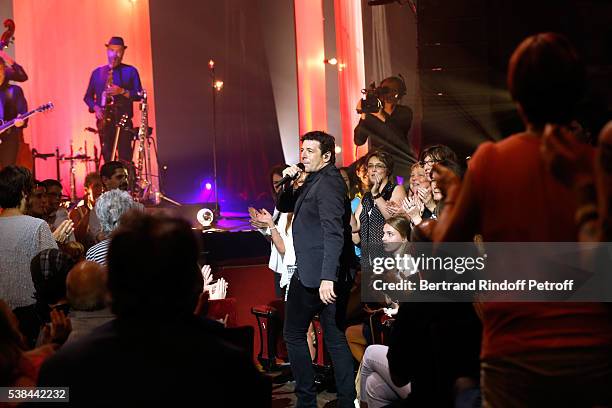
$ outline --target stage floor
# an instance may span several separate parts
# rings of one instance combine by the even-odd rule
[[[294,392],[295,382],[290,382],[283,384],[273,384],[272,395],[272,407],[276,408],[295,407],[297,402],[296,396]],[[336,400],[336,394],[324,391],[317,394],[317,408],[325,408],[329,402]]]

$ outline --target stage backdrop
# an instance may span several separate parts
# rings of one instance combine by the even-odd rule
[[[25,134],[26,141],[40,152],[51,153],[58,147],[61,154],[69,155],[71,142],[76,152],[87,144],[87,153],[93,156],[93,145],[100,146],[96,135],[84,131],[84,127],[95,126],[94,115],[89,113],[83,99],[92,69],[106,63],[105,44],[111,36],[123,36],[128,47],[123,61],[138,68],[144,88],[148,90],[150,106],[149,124],[155,128],[155,107],[149,19],[149,2],[145,0],[14,0],[13,4],[16,27],[16,38],[15,51],[16,59],[25,69],[30,79],[22,84],[30,109],[51,100],[56,106],[52,112],[39,115],[31,119]],[[55,160],[37,160],[37,179],[56,178]],[[82,182],[87,170],[84,162],[76,165],[78,195],[82,195]],[[70,164],[61,164],[61,176],[65,194],[69,193],[69,178]],[[140,122],[140,115],[136,111],[135,126]]]
[[[162,177],[162,188],[169,197],[185,203],[209,202],[214,200],[213,159],[213,113],[216,117],[218,187],[221,210],[245,212],[248,205],[272,207],[268,173],[270,166],[284,161],[272,83],[282,79],[271,77],[270,65],[277,62],[268,60],[264,39],[267,35],[261,27],[277,23],[261,13],[257,1],[245,0],[212,1],[188,0],[173,2],[163,0],[150,0],[150,8],[153,55],[157,101],[160,166],[165,167]],[[217,95],[215,110],[213,110],[211,77],[208,63],[211,58],[215,61],[216,78],[225,82],[222,91]],[[285,42],[294,41],[293,35],[285,35]]]

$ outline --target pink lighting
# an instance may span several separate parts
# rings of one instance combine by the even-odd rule
[[[100,151],[97,135],[83,130],[87,127],[95,127],[95,119],[83,101],[90,75],[93,69],[106,63],[105,43],[114,35],[122,36],[128,46],[123,62],[137,67],[144,88],[148,90],[149,106],[149,125],[156,129],[149,9],[149,1],[105,0],[71,1],[60,0],[13,0],[14,19],[17,23],[15,54],[17,62],[23,66],[30,79],[21,85],[31,108],[51,100],[56,106],[51,113],[33,118],[24,132],[24,137],[30,148],[35,148],[42,153],[54,153],[57,146],[61,154],[70,155],[71,141],[75,152],[87,145],[87,154],[93,156],[94,146]],[[55,160],[38,160],[36,164],[38,179],[56,178]],[[76,167],[77,195],[82,195],[82,185],[87,170],[84,164],[79,163]],[[62,164],[60,176],[65,193],[69,193],[70,169],[69,164]],[[134,125],[140,124],[140,114],[135,103]],[[153,174],[158,174],[154,162]]]
[[[322,4],[320,0],[294,0],[296,46],[297,64],[298,91],[299,129],[300,135],[313,130],[327,130],[327,120],[325,82],[325,65],[320,62],[325,60],[324,53],[324,37]]]

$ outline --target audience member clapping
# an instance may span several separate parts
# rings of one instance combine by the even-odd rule
[[[177,393],[177,390],[198,390],[204,383],[211,392],[202,395],[202,402],[212,406],[241,406],[247,397],[251,406],[270,406],[271,388],[269,382],[261,377],[248,356],[219,340],[193,312],[203,285],[202,273],[197,266],[198,244],[190,225],[185,221],[173,218],[148,216],[137,210],[123,217],[121,224],[113,235],[108,254],[108,286],[112,300],[111,309],[118,318],[99,327],[77,341],[67,344],[42,365],[38,386],[70,386],[70,401],[74,404],[108,406],[120,401],[124,404],[162,404],[181,405],[193,402],[193,392]],[[133,392],[148,389],[156,392]],[[236,393],[236,383],[241,391]]]
[[[382,255],[382,246],[383,228],[386,219],[392,216],[388,209],[389,202],[394,202],[397,207],[407,195],[402,185],[395,184],[392,177],[394,164],[392,157],[383,152],[374,151],[368,154],[366,162],[370,186],[370,191],[365,194],[355,212],[353,223],[353,232],[359,231],[359,238],[353,240],[361,244],[362,252],[362,271],[369,267],[371,258]]]
[[[47,331],[42,345],[31,350],[27,347],[23,336],[19,329],[19,324],[17,319],[6,302],[0,299],[0,386],[23,387],[32,387],[36,385],[40,368],[45,359],[54,353],[59,344],[64,341],[69,330],[69,321],[57,312],[51,312],[51,329]],[[6,406],[17,406],[10,404]]]
[[[84,244],[85,246],[89,247],[94,244],[88,241],[91,241],[90,221],[90,217],[95,207],[95,203],[103,191],[103,185],[101,176],[98,173],[94,172],[86,175],[84,183],[85,196],[70,213],[69,215],[74,224],[76,240]]]
[[[38,332],[51,322],[51,312],[55,311],[66,317],[69,312],[69,305],[66,299],[66,278],[70,269],[77,263],[73,258],[56,249],[47,249],[42,251],[33,258],[31,264],[31,276],[35,290],[34,296],[36,300],[35,304],[29,307],[16,310],[19,318],[22,332],[29,340],[36,339],[36,346],[42,342],[41,337],[44,333]]]

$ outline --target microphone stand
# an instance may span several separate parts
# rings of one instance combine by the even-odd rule
[[[217,218],[220,214],[219,207],[218,192],[217,153],[217,137],[216,114],[216,95],[221,89],[223,85],[223,81],[217,81],[215,71],[215,62],[211,58],[208,63],[210,72],[212,89],[212,108],[213,138],[213,172],[214,194],[214,200],[215,206],[213,212]]]

